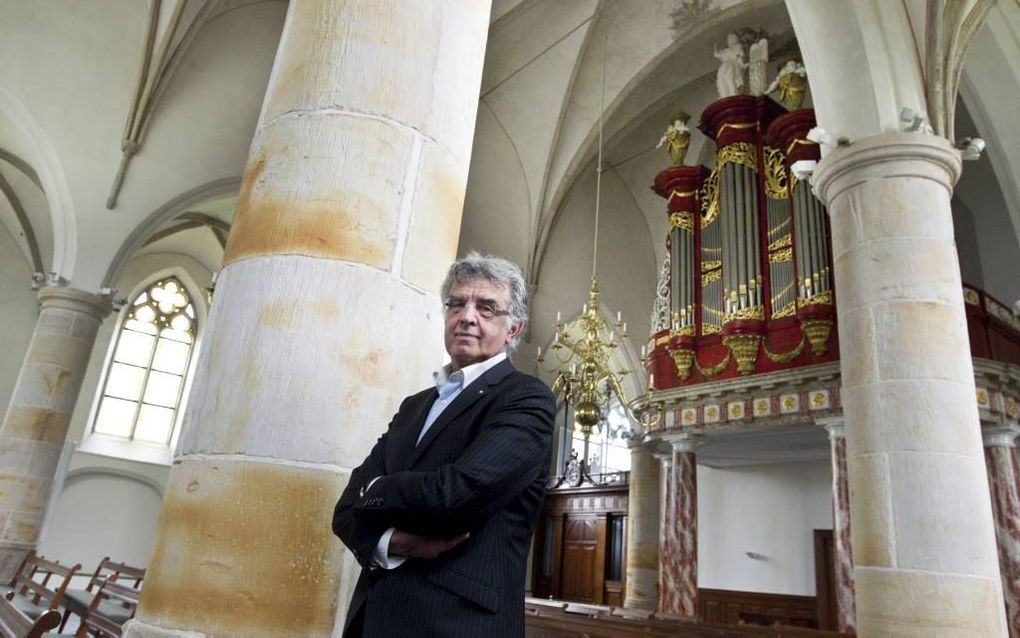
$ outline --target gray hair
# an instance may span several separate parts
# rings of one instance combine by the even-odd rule
[[[526,281],[520,268],[508,260],[490,255],[482,255],[476,251],[471,251],[466,256],[452,264],[441,287],[441,300],[446,301],[455,283],[480,280],[486,280],[509,291],[509,319],[512,326],[517,325],[524,326],[528,320],[528,294]],[[512,349],[516,347],[523,332],[515,337],[508,348]]]

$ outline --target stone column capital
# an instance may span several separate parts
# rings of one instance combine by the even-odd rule
[[[700,444],[703,443],[704,437],[700,435],[688,433],[681,433],[664,436],[663,441],[669,444],[672,448],[674,452],[689,452],[693,453]]]
[[[815,420],[815,424],[823,428],[828,432],[830,439],[842,438],[845,437],[845,419],[841,416],[835,417],[820,418]]]
[[[985,447],[1016,447],[1016,438],[1020,433],[1020,427],[1013,425],[995,425],[981,427],[983,442]]]
[[[856,140],[850,145],[837,147],[820,161],[813,174],[812,181],[815,193],[828,207],[843,193],[868,181],[891,178],[919,178],[933,180],[951,192],[962,170],[960,153],[945,138],[921,133],[889,133]]]
[[[51,308],[61,308],[89,315],[101,321],[112,311],[112,303],[110,297],[98,295],[74,288],[62,286],[47,286],[39,289],[38,296],[40,310]]]

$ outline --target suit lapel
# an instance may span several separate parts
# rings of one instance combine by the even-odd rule
[[[431,407],[438,396],[436,389],[432,388],[431,390],[422,392],[421,397],[414,405],[410,406],[400,428],[395,432],[392,444],[394,452],[392,457],[395,461],[396,467],[388,468],[391,472],[407,470],[410,466],[409,460],[414,455],[415,445],[423,424]]]
[[[438,417],[415,448],[408,467],[412,467],[427,447],[438,437],[442,430],[468,408],[488,393],[490,388],[498,383],[515,370],[508,358],[498,364],[489,370],[463,390],[445,410]],[[420,427],[416,432],[420,432]]]

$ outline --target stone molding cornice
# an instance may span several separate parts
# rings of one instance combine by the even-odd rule
[[[992,426],[982,426],[982,435],[984,446],[989,447],[1016,447],[1016,438],[1020,433],[1020,427],[1013,425],[996,425]]]
[[[888,133],[857,140],[847,146],[840,146],[833,150],[820,161],[812,176],[814,191],[828,208],[844,193],[866,182],[892,178],[917,178],[931,180],[945,188],[950,195],[962,169],[960,153],[945,138],[921,133]]]
[[[40,311],[52,308],[57,308],[69,310],[91,316],[101,322],[112,310],[112,302],[109,297],[98,295],[74,288],[62,286],[47,286],[39,289],[38,296]]]

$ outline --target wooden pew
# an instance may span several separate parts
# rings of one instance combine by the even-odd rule
[[[23,573],[30,563],[36,556],[36,551],[32,548],[22,561],[10,581],[0,586],[0,596],[6,596],[7,593],[14,591],[16,581],[19,575]],[[28,574],[30,579],[34,574]]]
[[[16,576],[13,593],[8,594],[8,598],[17,609],[33,620],[39,618],[48,610],[57,610],[62,601],[64,593],[75,573],[82,568],[80,564],[69,567],[34,555],[28,562],[22,572]],[[36,582],[32,577],[39,573],[46,574],[41,582]],[[50,580],[57,576],[54,587],[50,587]]]
[[[60,614],[55,610],[47,610],[34,621],[20,611],[6,598],[0,598],[0,634],[6,638],[40,638],[60,623]],[[12,591],[8,596],[14,596]]]
[[[140,590],[120,584],[112,577],[107,579],[102,583],[93,599],[92,603],[86,611],[81,625],[76,635],[77,638],[86,638],[91,635],[118,637],[122,635],[122,625],[134,616],[140,597]],[[113,605],[122,612],[125,617],[111,618],[100,611],[104,602]]]
[[[70,588],[66,590],[63,603],[65,609],[59,631],[63,630],[71,614],[83,617],[92,604],[95,597],[103,582],[110,578],[121,581],[133,581],[133,587],[138,590],[145,575],[145,569],[113,561],[108,556],[103,558],[92,575],[85,589]],[[102,600],[100,610],[103,615],[116,621],[120,619],[121,623],[127,620],[125,608],[121,605]]]
[[[526,598],[525,607],[525,635],[529,638],[576,638],[581,635],[590,638],[672,638],[678,636],[694,638],[732,638],[755,637],[764,638],[837,637],[843,635],[838,633],[783,625],[773,627],[741,626],[699,621],[684,617],[611,607]]]

